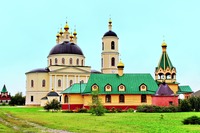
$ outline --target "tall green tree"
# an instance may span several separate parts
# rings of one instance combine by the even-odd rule
[[[90,106],[90,111],[92,114],[93,115],[100,116],[104,115],[105,111],[105,109],[101,102],[100,98],[99,100],[99,95],[98,91],[93,91],[92,94],[92,104]]]
[[[25,105],[25,96],[22,95],[22,92],[19,92],[14,95],[16,96],[11,96],[11,102],[10,100],[9,105],[13,105],[11,106],[18,105]]]

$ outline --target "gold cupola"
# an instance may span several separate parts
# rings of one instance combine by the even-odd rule
[[[164,39],[163,42],[161,46],[162,46],[162,51],[165,52],[166,52],[167,45]]]
[[[73,35],[76,36],[77,34],[76,29],[74,29]]]

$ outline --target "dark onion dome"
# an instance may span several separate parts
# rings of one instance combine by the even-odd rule
[[[59,96],[57,92],[53,91],[52,91],[48,93],[47,96]]]
[[[46,73],[50,71],[48,68],[37,68],[39,69],[35,69],[28,72],[26,73]]]
[[[48,100],[47,96],[46,96],[42,98],[40,99],[42,100]]]
[[[83,53],[80,47],[76,44],[66,41],[63,42],[63,43],[55,45],[51,50],[49,54],[49,55],[58,54],[74,54],[83,55]]]
[[[113,36],[117,37],[117,34],[114,32],[110,30],[109,31],[105,33],[103,37],[109,36]]]
[[[91,73],[101,74],[102,73],[96,70],[91,70]]]

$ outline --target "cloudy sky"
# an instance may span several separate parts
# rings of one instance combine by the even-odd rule
[[[199,51],[200,47],[200,1],[198,0],[122,0],[67,0],[35,0],[31,1],[23,0],[8,0],[0,2],[0,44],[1,48],[0,53],[0,90],[5,83],[8,90],[13,95],[18,92],[22,92],[25,96],[25,90],[26,78],[25,73],[36,68],[45,68],[47,65],[47,57],[52,47],[57,44],[55,42],[57,30],[64,26],[67,19],[71,31],[73,31],[75,24],[78,35],[78,43],[86,57],[86,65],[91,66],[93,69],[100,70],[101,44],[103,34],[108,31],[108,21],[110,15],[113,22],[113,29],[117,34],[119,38],[119,50],[121,58],[125,65],[125,73],[151,73],[154,78],[154,69],[158,64],[161,54],[161,44],[163,40],[163,36],[168,46],[167,51],[172,63],[177,68],[177,81],[182,85],[190,85],[193,91],[200,90],[200,59],[199,61],[200,53]]]

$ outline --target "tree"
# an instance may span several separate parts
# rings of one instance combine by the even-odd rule
[[[180,107],[180,111],[185,112],[191,111],[191,104],[190,106],[189,100],[185,99],[183,100],[181,100],[181,102],[179,106]]]
[[[104,115],[105,111],[105,109],[102,104],[98,96],[98,94],[99,96],[98,91],[93,91],[92,94],[92,103],[90,107],[90,111],[92,114],[93,115],[100,116]]]
[[[25,105],[25,96],[22,96],[22,92],[19,92],[15,94],[16,95],[11,97],[11,102],[10,100],[9,105],[14,105],[12,106],[17,105]]]

